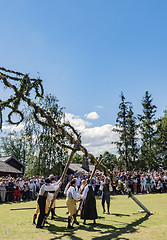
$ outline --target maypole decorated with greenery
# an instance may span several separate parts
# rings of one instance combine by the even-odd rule
[[[17,125],[22,122],[24,118],[24,114],[22,112],[19,108],[22,101],[27,103],[29,107],[33,107],[33,114],[36,121],[41,125],[49,128],[53,128],[59,132],[63,137],[67,138],[68,142],[64,147],[71,149],[73,153],[77,151],[82,151],[85,155],[87,157],[92,160],[90,161],[95,164],[97,168],[103,171],[105,175],[109,176],[114,182],[117,187],[121,189],[122,192],[126,192],[147,214],[151,215],[152,213],[132,194],[131,190],[126,187],[123,183],[113,176],[113,174],[109,171],[101,164],[97,160],[93,155],[89,153],[85,147],[81,145],[81,137],[79,133],[68,123],[63,123],[58,125],[51,112],[42,108],[35,103],[35,101],[32,101],[30,97],[32,90],[35,91],[35,98],[42,98],[44,93],[42,82],[40,78],[35,79],[29,77],[29,74],[25,74],[0,67],[0,78],[6,88],[9,88],[14,91],[14,94],[10,96],[7,100],[0,100],[0,129],[2,128],[3,118],[2,114],[3,110],[7,108],[11,109],[8,115],[8,123]],[[20,119],[13,121],[13,116],[17,115]],[[66,166],[66,171],[69,165],[69,161],[71,161],[71,157]],[[63,183],[65,174],[64,173],[61,179]],[[15,85],[10,82],[14,81]],[[74,147],[71,146],[74,145]]]

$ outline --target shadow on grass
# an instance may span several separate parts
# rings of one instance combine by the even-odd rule
[[[125,214],[112,213],[112,214],[109,215],[113,215],[119,217],[129,216],[131,215]]]
[[[110,239],[116,238],[116,239],[122,235],[122,234],[129,233],[133,233],[139,231],[135,228],[139,225],[145,221],[148,220],[148,219],[150,215],[149,216],[148,214],[143,217],[131,223],[126,225],[125,227],[120,228],[116,228],[111,232],[110,230],[100,233],[103,234],[99,237],[95,237],[91,239],[94,240],[100,240],[104,238],[106,239],[104,240],[112,240]],[[123,239],[128,240],[128,238],[120,238],[118,239]]]
[[[84,231],[91,232],[98,232],[99,237],[93,237],[92,240],[100,240],[104,239],[106,240],[110,240],[114,238],[117,239],[128,240],[128,238],[120,238],[122,234],[129,233],[133,233],[139,231],[135,228],[138,226],[149,218],[149,215],[145,215],[145,216],[133,222],[128,224],[124,227],[118,228],[111,225],[109,225],[98,223],[94,225],[95,224],[89,224],[77,226],[74,227],[74,229],[70,230],[65,227],[59,227],[52,224],[49,225],[44,228],[51,232],[49,233],[55,234],[55,237],[50,239],[50,240],[63,239],[66,237],[72,240],[83,240],[85,239],[83,236],[83,238],[75,236],[75,232],[76,233],[78,229],[83,231],[83,235],[84,235]],[[60,221],[68,223],[66,218],[58,217],[54,220],[56,221]],[[105,232],[104,230],[105,228]]]

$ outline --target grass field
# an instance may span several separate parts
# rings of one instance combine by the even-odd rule
[[[10,203],[0,204],[0,240],[16,240],[20,239],[29,240],[33,239],[36,240],[47,240],[64,239],[83,240],[81,239],[90,240],[88,239],[99,240],[117,239],[126,240],[128,239],[133,240],[144,240],[142,239],[150,240],[167,240],[167,194],[157,194],[155,195],[152,194],[148,195],[138,195],[137,198],[154,214],[150,216],[142,213],[138,213],[138,210],[141,210],[132,199],[125,196],[111,196],[111,214],[109,215],[102,213],[100,198],[97,198],[97,209],[99,218],[96,225],[92,225],[91,221],[87,221],[87,225],[84,226],[78,215],[79,226],[74,225],[74,230],[69,230],[66,228],[67,222],[66,208],[56,208],[57,217],[54,221],[49,219],[50,225],[45,225],[44,229],[37,229],[32,224],[32,218],[35,210],[19,210],[11,211],[10,208],[14,208],[35,207],[36,201],[17,203]],[[56,200],[56,206],[65,206],[65,199],[60,199]]]

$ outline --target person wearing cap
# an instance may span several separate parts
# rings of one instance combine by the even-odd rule
[[[42,224],[45,217],[45,211],[46,201],[48,194],[49,191],[54,191],[58,190],[59,186],[58,185],[56,186],[51,186],[51,180],[48,178],[45,179],[45,184],[42,185],[39,192],[38,205],[39,203],[40,214],[39,214],[37,223],[36,228],[43,228]]]
[[[46,200],[45,209],[45,217],[47,214],[51,203],[52,197],[53,199],[53,194],[52,194],[48,192],[48,195]],[[36,224],[37,215],[39,214],[40,210],[38,202],[38,198],[37,200],[36,209],[34,214],[33,217],[33,225],[37,225]],[[42,179],[40,182],[41,187],[44,183],[45,183]],[[47,224],[47,221],[46,222]]]
[[[78,226],[79,224],[76,219],[76,215],[77,209],[76,202],[79,200],[80,194],[76,192],[76,188],[75,190],[76,185],[76,181],[75,179],[71,179],[73,180],[71,181],[68,189],[66,195],[66,203],[68,210],[69,215],[68,218],[68,227],[69,229],[73,229],[75,227],[71,226],[71,221],[73,217],[74,220],[74,224],[75,222]]]

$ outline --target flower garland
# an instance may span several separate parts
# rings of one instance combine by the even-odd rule
[[[18,124],[23,121],[24,117],[21,111],[18,110],[20,103],[24,96],[29,96],[32,89],[36,89],[35,90],[36,95],[35,98],[39,97],[43,97],[44,91],[42,83],[42,81],[40,78],[34,79],[30,79],[28,75],[29,74],[25,74],[11,70],[0,67],[0,70],[4,72],[0,72],[0,78],[3,82],[6,87],[8,88],[12,88],[14,91],[14,95],[5,101],[0,100],[0,130],[2,127],[2,109],[4,109],[6,107],[10,108],[13,110],[9,113],[8,118],[8,122],[11,124]],[[14,113],[19,114],[20,118],[18,121],[14,122],[13,122],[11,118]],[[19,88],[9,82],[8,79],[18,81],[20,82],[20,84]],[[14,74],[18,76],[12,76],[6,73]]]

